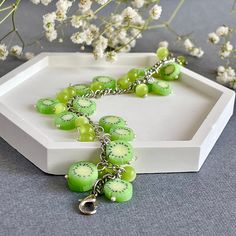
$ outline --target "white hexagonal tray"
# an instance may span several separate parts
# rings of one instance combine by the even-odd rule
[[[117,115],[126,119],[129,126],[135,130],[137,136],[133,144],[137,158],[134,165],[139,173],[180,172],[195,171],[199,170],[232,114],[235,96],[234,92],[187,69],[182,67],[183,79],[172,83],[174,93],[169,96],[165,97],[151,95],[144,99],[129,95],[107,96],[97,100],[97,112],[92,118],[96,120],[105,115]],[[53,174],[65,174],[69,165],[74,161],[96,159],[99,154],[99,143],[83,143],[75,141],[76,132],[64,131],[59,130],[54,127],[52,117],[42,115],[36,112],[33,105],[39,98],[53,96],[61,89],[65,87],[70,83],[79,83],[90,82],[92,77],[98,75],[107,75],[118,77],[125,73],[131,68],[139,66],[148,66],[155,63],[155,55],[150,53],[133,53],[119,55],[118,61],[113,64],[102,61],[94,61],[91,54],[69,53],[44,53],[24,64],[0,79],[0,136],[39,168],[45,172]]]

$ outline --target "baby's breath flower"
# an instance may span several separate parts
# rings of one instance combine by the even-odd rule
[[[231,53],[233,49],[233,45],[228,41],[226,43],[221,46],[219,53],[220,57],[223,59],[230,56]]]
[[[111,62],[115,62],[117,59],[117,53],[114,51],[109,51],[107,52],[106,52],[105,56],[107,61]]]
[[[85,37],[84,33],[80,32],[75,32],[77,33],[72,34],[71,38],[72,42],[76,44],[80,44],[84,42],[85,41]]]
[[[200,58],[201,57],[204,55],[204,51],[200,48],[195,47],[190,51],[190,55]]]
[[[51,31],[46,32],[46,38],[49,39],[47,40],[51,42],[54,41],[57,37],[57,31],[55,30]]]
[[[133,0],[132,2],[132,6],[136,8],[140,8],[143,7],[143,6],[145,2],[144,0]]]
[[[5,60],[8,55],[8,53],[9,53],[5,44],[0,44],[0,60]]]
[[[214,43],[212,44],[217,44],[220,40],[219,36],[214,32],[208,34],[208,38],[209,42]]]
[[[25,54],[25,58],[28,60],[32,59],[35,55],[33,54],[35,53],[30,52],[26,52]]]
[[[72,6],[72,2],[67,0],[58,0],[56,4],[57,10],[58,11],[66,13],[68,9],[68,8]]]
[[[49,13],[43,16],[43,26],[46,31],[49,31],[54,30],[55,24],[56,15],[55,12],[51,12],[53,13]]]
[[[46,6],[52,2],[52,0],[41,0],[41,3]]]
[[[121,14],[123,18],[124,21],[129,22],[135,22],[135,20],[138,15],[137,11],[131,7],[128,7],[124,9]]]
[[[96,0],[97,3],[101,5],[103,5],[107,3],[109,1],[107,0]]]
[[[224,66],[218,66],[217,71],[217,73],[218,75],[224,72],[226,71],[224,70],[226,70]]]
[[[156,5],[153,6],[149,12],[149,16],[150,15],[152,19],[157,20],[160,18],[162,11],[162,7],[156,4]]]
[[[71,25],[76,28],[78,28],[82,25],[82,21],[80,16],[74,15],[73,14],[71,21]]]
[[[10,52],[12,55],[17,56],[17,57],[21,55],[22,51],[22,47],[18,46],[19,45],[15,45],[11,47]]]
[[[221,26],[217,28],[216,33],[218,36],[227,36],[229,32],[229,27],[225,26]]]
[[[80,0],[79,6],[82,11],[83,12],[87,11],[91,8],[92,2],[93,1],[87,0]]]
[[[167,41],[162,41],[160,42],[159,43],[159,47],[163,47],[168,48],[169,44]]]
[[[191,49],[195,46],[194,45],[190,39],[188,37],[184,42],[184,46],[187,51],[193,50]]]

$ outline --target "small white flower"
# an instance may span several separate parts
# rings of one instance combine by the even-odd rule
[[[71,21],[71,25],[76,28],[78,28],[83,25],[81,24],[83,23],[80,16],[74,15],[73,14]]]
[[[188,51],[189,51],[193,49],[194,45],[190,39],[188,37],[186,40],[185,38],[184,45],[185,49]]]
[[[5,44],[0,44],[0,60],[5,60],[7,57],[9,53]]]
[[[233,80],[229,82],[229,86],[234,89],[236,89],[236,77],[235,80]]]
[[[80,0],[79,6],[82,11],[82,12],[87,11],[91,8],[92,2],[93,1],[87,0]]]
[[[149,12],[149,16],[150,15],[152,19],[157,20],[160,18],[162,11],[162,7],[156,4],[156,5],[153,6]]]
[[[97,3],[101,5],[103,5],[107,3],[109,1],[107,0],[96,0]]]
[[[230,56],[231,53],[233,49],[233,46],[229,41],[227,42],[221,46],[219,53],[220,57],[223,59]]]
[[[209,42],[214,43],[212,44],[217,44],[220,40],[219,36],[214,32],[208,34],[208,38]]]
[[[35,53],[30,52],[26,52],[25,54],[25,58],[28,60],[32,59],[35,55],[33,54]]]
[[[169,44],[167,41],[162,41],[160,42],[159,43],[159,47],[163,47],[168,48]]]
[[[222,66],[220,66],[221,68],[218,67],[217,72],[218,72],[218,76],[216,78],[217,81],[222,84],[229,84],[231,82],[236,80],[235,74],[235,70],[232,68],[231,67],[225,68]],[[220,72],[219,70],[220,68]]]
[[[77,32],[73,34],[72,34],[71,38],[72,42],[76,44],[80,44],[84,42],[85,40],[85,35],[81,32]]]
[[[226,70],[224,66],[218,66],[217,71],[217,73],[218,75],[224,72],[226,71],[224,70]]]
[[[132,6],[136,8],[140,8],[143,7],[143,6],[145,2],[144,0],[133,0],[132,2]]]
[[[52,0],[41,0],[41,3],[46,6],[52,2]]]
[[[12,46],[10,50],[11,54],[15,55],[16,56],[20,56],[22,52],[22,47],[21,47],[17,45],[13,46]]]
[[[235,77],[235,70],[233,69],[234,68],[228,67],[226,70],[228,74],[228,76],[232,77],[230,78]]]
[[[231,41],[227,41],[227,43],[225,45],[225,49],[228,51],[232,51],[233,49],[233,45],[229,42]]]
[[[57,37],[57,31],[55,30],[51,31],[46,32],[46,38],[49,39],[47,40],[51,42],[54,41]]]
[[[131,33],[132,36],[138,38],[136,39],[141,38],[142,38],[142,35],[140,30],[138,29],[133,29],[132,28]]]
[[[57,10],[58,11],[66,13],[69,8],[70,7],[72,6],[72,2],[67,0],[58,0],[56,4]]]
[[[229,32],[229,27],[225,26],[221,26],[217,28],[216,33],[218,36],[227,36]]]
[[[40,2],[40,0],[31,0],[32,3],[36,5],[38,5]]]
[[[115,62],[117,59],[117,53],[114,51],[110,51],[105,54],[106,58],[107,61],[111,62]]]
[[[121,14],[124,20],[124,21],[133,22],[135,21],[135,19],[138,15],[138,14],[135,9],[132,8],[132,7],[128,7],[124,9]]]
[[[43,26],[46,31],[50,31],[54,30],[55,24],[56,15],[55,12],[51,12],[53,13],[49,13],[43,16]]]
[[[194,47],[196,48],[194,48],[190,51],[190,55],[200,58],[201,57],[204,55],[204,51],[200,48]]]

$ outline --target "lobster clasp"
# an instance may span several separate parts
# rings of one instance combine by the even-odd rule
[[[92,194],[90,195],[85,198],[80,202],[79,207],[80,212],[86,215],[92,215],[96,213],[96,209],[97,207],[96,202],[96,198],[94,194]]]

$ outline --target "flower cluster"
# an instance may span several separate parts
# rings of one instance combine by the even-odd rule
[[[78,2],[76,1],[62,0],[58,0],[55,5],[55,11],[47,14],[43,16],[43,25],[46,38],[51,42],[57,39],[59,34],[57,28],[61,27],[65,24],[70,24],[74,31],[70,38],[74,44],[78,44],[79,48],[83,50],[87,46],[92,47],[94,56],[96,59],[105,57],[108,61],[115,61],[118,52],[129,52],[135,45],[137,39],[142,37],[142,32],[148,29],[149,25],[160,18],[162,11],[162,7],[155,3],[155,1],[141,0],[132,0],[130,6],[128,4],[124,7],[123,1],[99,0],[92,1],[90,0],[82,0]],[[106,16],[99,13],[110,4],[113,4],[114,11]],[[52,1],[32,0],[31,1],[36,4],[42,3],[46,5]],[[74,11],[75,10],[73,14],[69,15],[69,9],[73,7]],[[148,17],[144,18],[145,10],[148,14]]]
[[[234,47],[230,41],[230,37],[235,31],[234,29],[224,25],[217,28],[215,32],[212,32],[208,34],[208,39],[209,43],[210,43],[217,46],[218,48],[218,54],[220,58],[224,62],[225,66],[221,65],[216,69],[217,73],[216,80],[220,83],[228,86],[232,88],[236,89],[236,79],[235,70],[233,69],[231,64],[232,64],[231,60],[234,56],[235,52]]]
[[[194,43],[188,38],[186,40],[185,38],[183,45],[184,43],[185,50],[191,55],[195,57],[198,57],[199,58],[203,56],[204,55],[204,51],[199,47],[196,47]]]

